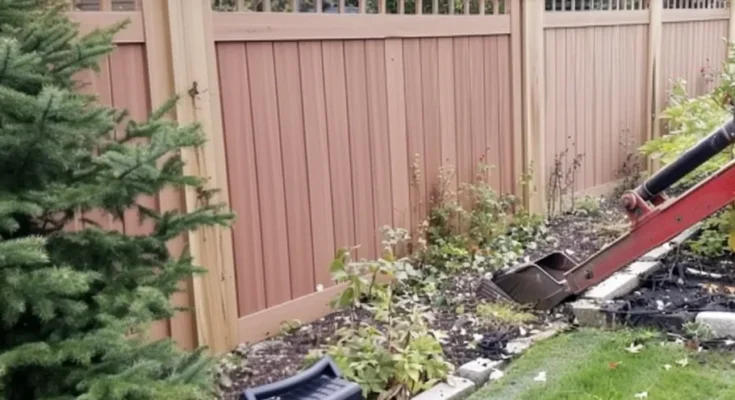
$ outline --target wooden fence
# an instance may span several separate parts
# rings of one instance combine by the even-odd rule
[[[86,31],[127,17],[132,23],[115,38],[119,48],[105,61],[101,74],[82,77],[104,102],[129,109],[139,119],[175,92],[185,96],[176,112],[179,122],[201,121],[211,141],[200,154],[187,154],[189,172],[211,177],[239,217],[233,229],[192,233],[188,239],[195,259],[211,271],[206,276],[182,283],[183,292],[173,300],[194,310],[155,325],[154,337],[173,336],[184,348],[206,343],[219,352],[276,333],[282,320],[314,320],[328,312],[328,301],[341,289],[333,284],[326,269],[337,247],[359,245],[358,257],[376,257],[380,246],[379,226],[388,225],[415,229],[425,218],[440,167],[451,166],[457,170],[453,185],[473,180],[480,162],[496,166],[488,177],[496,190],[522,195],[531,208],[543,211],[546,182],[555,157],[563,151],[583,156],[575,191],[599,194],[611,188],[626,154],[622,142],[635,146],[661,133],[661,125],[652,117],[664,107],[671,79],[686,78],[692,93],[699,94],[711,89],[727,50],[723,38],[733,34],[732,10],[723,1],[509,0],[422,1],[418,0],[251,0],[76,0],[71,14]],[[142,200],[162,208],[191,207],[193,194],[166,193],[157,199]],[[532,170],[536,193],[522,193],[516,183],[520,175]],[[172,244],[174,251],[183,248],[184,240]]]

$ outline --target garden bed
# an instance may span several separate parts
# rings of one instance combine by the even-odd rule
[[[663,268],[657,273],[644,279],[640,288],[604,306],[606,312],[615,316],[615,320],[629,326],[650,327],[665,330],[673,337],[682,337],[691,338],[697,336],[706,346],[709,339],[711,346],[717,346],[730,335],[715,335],[696,321],[697,315],[704,312],[735,312],[735,273],[731,256],[709,257],[699,255],[691,251],[691,240],[662,260]]]
[[[508,358],[503,346],[510,340],[535,333],[553,322],[567,317],[558,310],[544,313],[534,313],[535,318],[529,322],[505,324],[501,323],[485,324],[477,312],[478,301],[475,296],[477,286],[487,272],[480,269],[462,268],[448,275],[437,288],[437,293],[430,295],[415,294],[412,299],[418,305],[428,307],[432,316],[428,321],[429,329],[441,337],[440,341],[447,360],[457,367],[478,357],[493,359]],[[356,322],[372,322],[370,313],[337,311],[315,322],[298,327],[292,327],[274,338],[250,346],[242,345],[220,365],[220,388],[227,399],[234,399],[243,389],[276,381],[295,374],[301,369],[310,350],[319,348],[329,343],[338,329]],[[548,229],[534,241],[527,244],[525,253],[519,256],[519,261],[531,261],[550,251],[562,251],[580,261],[592,254],[620,234],[610,227],[625,226],[624,216],[617,208],[617,201],[604,199],[591,206],[553,218],[547,225]]]

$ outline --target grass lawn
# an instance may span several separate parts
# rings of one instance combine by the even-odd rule
[[[734,354],[688,351],[683,346],[670,343],[663,345],[659,335],[649,332],[618,331],[612,332],[586,329],[563,334],[534,346],[520,358],[512,363],[503,377],[473,395],[470,400],[500,399],[507,400],[594,400],[631,399],[639,398],[675,400],[680,399],[735,399],[735,366],[731,363]],[[642,345],[638,352],[627,351],[633,341]],[[545,373],[546,380],[535,380]]]

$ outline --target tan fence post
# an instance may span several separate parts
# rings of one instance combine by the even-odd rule
[[[651,0],[649,4],[649,32],[648,65],[647,74],[648,78],[647,87],[646,136],[645,141],[660,137],[660,131],[661,127],[658,118],[658,114],[661,109],[659,90],[660,90],[660,73],[661,41],[663,0]],[[648,171],[651,173],[658,169],[659,165],[657,161],[648,159]]]
[[[211,0],[167,0],[174,91],[182,96],[176,107],[177,120],[183,124],[198,122],[205,132],[208,142],[200,150],[183,152],[186,174],[207,177],[211,188],[218,188],[222,191],[211,201],[229,203],[229,194],[224,145],[224,134],[222,126],[217,67],[212,25]],[[207,346],[216,354],[231,350],[237,344],[237,309],[232,238],[230,230],[217,227],[208,227],[189,234],[189,244],[195,263],[208,269],[208,273],[194,277],[193,284],[196,324],[199,344]],[[186,190],[186,207],[191,210],[202,201],[193,190]]]
[[[523,52],[522,41],[523,30],[521,0],[511,0],[510,7],[511,29],[510,37],[511,45],[511,93],[512,103],[511,107],[512,113],[513,151],[513,176],[516,180],[526,173],[524,163],[526,158],[524,149],[523,130],[523,81],[522,54]],[[524,207],[528,208],[529,204],[529,192],[523,188],[518,188],[521,189],[514,193],[522,197]]]
[[[165,103],[175,94],[174,89],[172,71],[172,59],[168,19],[168,6],[165,0],[148,0],[141,3],[138,10],[142,10],[145,39],[145,45],[148,79],[148,86],[150,102],[154,109]],[[196,333],[194,310],[188,310],[176,314],[169,322],[171,338],[182,348],[190,349],[196,347],[198,339]],[[166,188],[159,194],[158,203],[160,212],[183,209],[183,200],[182,193],[176,188]],[[173,295],[171,300],[175,307],[192,307],[191,279],[180,283],[180,292]],[[168,248],[172,255],[179,256],[185,245],[185,238],[178,238],[168,243]],[[172,112],[170,118],[175,118]]]
[[[735,1],[730,0],[729,5],[729,9],[728,32],[728,53],[729,55],[730,45],[735,42]]]
[[[544,212],[546,193],[546,163],[544,154],[545,142],[545,75],[544,52],[544,23],[545,1],[526,0],[522,2],[522,18],[523,96],[523,152],[524,172],[530,165],[534,169],[531,184],[533,190],[528,197],[528,208],[533,212],[540,213]]]

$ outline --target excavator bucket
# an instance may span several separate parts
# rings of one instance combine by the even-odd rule
[[[537,309],[551,309],[559,304],[572,294],[568,289],[565,280],[564,274],[577,266],[577,262],[560,252],[553,252],[533,262],[516,266],[493,277],[482,281],[478,289],[478,297],[488,299],[496,299],[500,298],[514,301],[521,304],[531,305]]]

